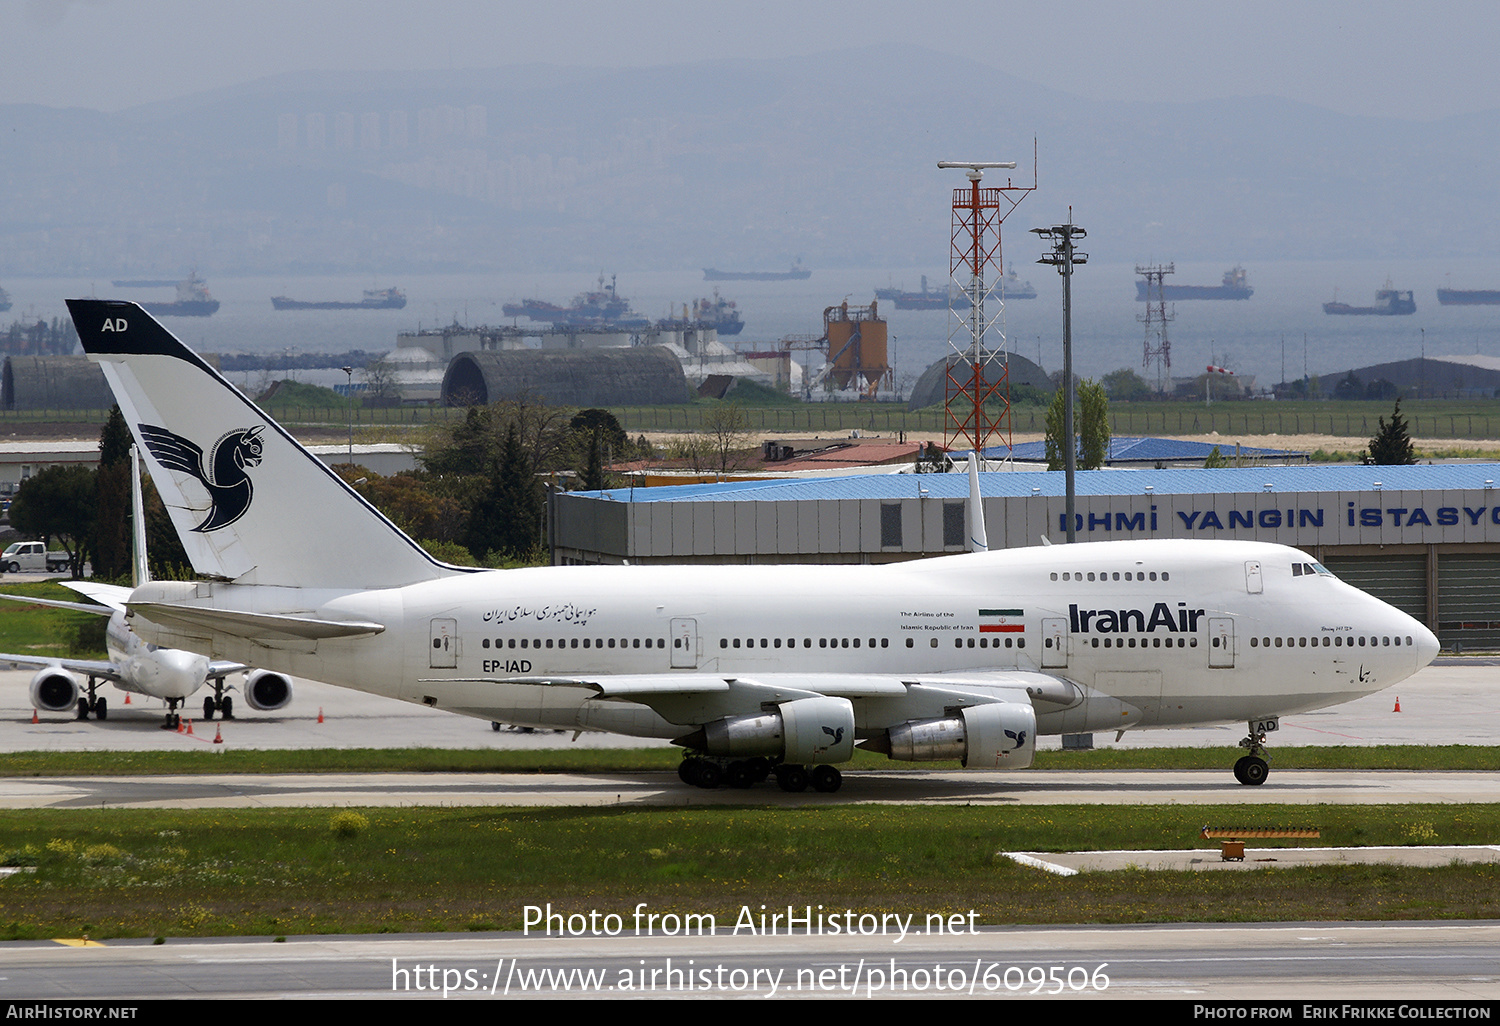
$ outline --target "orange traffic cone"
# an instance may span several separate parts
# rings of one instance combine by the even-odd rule
[[[317,719],[317,723],[321,724],[324,723],[324,716],[322,707],[320,706],[318,715]]]
[[[192,725],[192,721],[190,719],[186,721],[187,723],[185,733],[190,736],[194,734]]]
[[[124,700],[124,704],[131,704],[131,696],[129,692],[126,692]]]
[[[1397,696],[1395,702],[1393,712],[1400,713],[1401,711],[1399,696]]]
[[[215,744],[221,744],[223,743],[221,726],[216,731],[216,735],[212,743]]]
[[[34,707],[33,711],[33,715],[31,721],[32,724],[39,724],[39,719],[38,714],[36,709]]]

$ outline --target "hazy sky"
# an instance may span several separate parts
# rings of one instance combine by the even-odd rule
[[[1241,0],[1235,3],[1165,0],[1103,2],[964,0],[930,3],[830,0],[542,0],[0,0],[0,102],[115,109],[295,70],[463,68],[528,63],[594,66],[645,66],[740,57],[775,57],[887,42],[907,42],[984,61],[1014,74],[1087,97],[1156,100],[1275,94],[1356,115],[1386,115],[1421,120],[1500,107],[1500,4],[1489,0],[1431,0],[1420,5],[1379,0]]]

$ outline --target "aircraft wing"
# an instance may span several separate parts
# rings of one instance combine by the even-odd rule
[[[251,669],[250,665],[226,660],[212,660],[206,675],[209,680],[216,680],[233,673],[245,671]]]
[[[43,657],[6,653],[0,653],[0,663],[7,662],[29,667],[58,667],[71,672],[104,679],[117,684],[121,682],[122,677],[116,664],[108,661],[83,660],[52,657]]]
[[[1065,678],[1036,672],[1007,670],[984,673],[895,675],[819,673],[801,674],[771,673],[748,676],[701,674],[616,675],[560,677],[423,678],[421,682],[462,680],[466,682],[588,688],[600,698],[633,701],[653,707],[679,704],[686,697],[711,700],[717,695],[728,703],[738,699],[773,702],[820,696],[860,699],[901,698],[918,693],[925,697],[963,705],[1024,701],[1061,708],[1075,704],[1084,697],[1081,688]]]

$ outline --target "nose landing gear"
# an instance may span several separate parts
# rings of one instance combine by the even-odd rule
[[[1239,742],[1239,746],[1249,751],[1235,762],[1233,771],[1236,778],[1242,785],[1257,786],[1263,784],[1269,773],[1269,753],[1264,743],[1266,739],[1265,732],[1256,732],[1253,728],[1259,724],[1252,724],[1252,732]]]

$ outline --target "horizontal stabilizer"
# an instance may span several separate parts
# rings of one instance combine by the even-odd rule
[[[58,582],[66,587],[88,597],[112,610],[124,612],[127,601],[131,594],[131,588],[85,580]]]
[[[370,622],[321,620],[316,618],[246,612],[207,607],[148,602],[130,602],[128,606],[129,612],[164,627],[184,630],[191,634],[219,634],[251,641],[269,643],[297,640],[308,641],[368,637],[385,631],[384,625]]]

